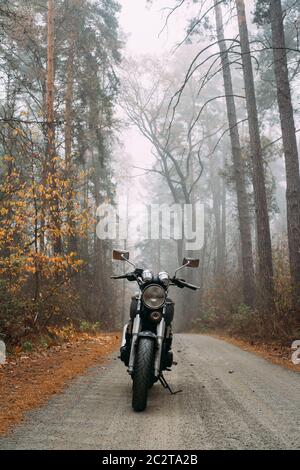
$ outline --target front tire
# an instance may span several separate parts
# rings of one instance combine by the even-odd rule
[[[135,412],[139,412],[144,411],[147,405],[148,390],[151,384],[153,375],[154,359],[154,349],[155,345],[153,339],[145,338],[140,338],[137,348],[133,378],[133,387],[132,406]]]

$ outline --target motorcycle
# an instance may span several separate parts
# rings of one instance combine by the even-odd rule
[[[129,260],[129,252],[121,250],[113,250],[113,259],[129,263],[135,269],[125,274],[111,277],[113,279],[125,279],[131,282],[137,282],[140,292],[132,298],[130,309],[130,321],[124,326],[120,352],[120,359],[127,367],[128,372],[133,381],[132,394],[132,408],[138,412],[144,411],[147,405],[148,392],[155,382],[159,381],[172,395],[181,391],[173,392],[163,375],[164,370],[170,371],[172,366],[177,364],[173,361],[172,342],[172,323],[174,315],[174,303],[168,296],[168,290],[170,286],[195,290],[200,288],[187,282],[183,279],[177,278],[177,272],[186,267],[198,268],[200,260],[191,258],[184,258],[183,263],[175,272],[172,279],[167,272],[153,273],[148,269],[141,269]]]

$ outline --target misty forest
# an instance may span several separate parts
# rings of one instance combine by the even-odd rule
[[[29,349],[36,338],[47,345],[55,336],[57,330],[119,331],[127,319],[130,301],[135,289],[121,281],[115,283],[109,276],[123,273],[127,266],[112,262],[112,248],[130,250],[130,259],[145,268],[173,273],[187,253],[182,239],[144,238],[136,226],[146,223],[140,204],[202,204],[204,208],[204,228],[203,247],[190,255],[200,259],[199,269],[186,271],[182,276],[201,287],[195,294],[171,291],[176,304],[175,331],[220,333],[250,340],[290,345],[292,340],[300,338],[300,180],[299,163],[300,141],[300,2],[296,0],[141,0],[145,14],[156,14],[157,22],[153,37],[169,43],[163,48],[139,50],[126,46],[131,40],[121,13],[132,0],[0,0],[0,337],[11,349],[17,346]],[[126,239],[102,239],[97,236],[98,209],[103,203],[116,207],[121,201],[125,207],[131,229]]]

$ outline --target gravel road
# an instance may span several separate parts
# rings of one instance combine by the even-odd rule
[[[174,351],[178,364],[166,376],[174,389],[183,389],[182,393],[171,396],[157,383],[150,392],[147,412],[136,414],[131,409],[131,381],[120,361],[112,357],[107,365],[93,367],[85,374],[72,381],[63,394],[56,395],[43,407],[28,413],[25,422],[6,438],[0,439],[0,449],[164,449],[168,450],[207,449],[300,449],[300,374],[279,367],[223,341],[200,335],[181,334],[174,337]]]

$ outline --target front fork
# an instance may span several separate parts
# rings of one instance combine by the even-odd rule
[[[165,330],[165,321],[163,317],[157,328],[157,347],[154,365],[154,374],[156,379],[160,376],[161,368],[160,366],[161,364],[162,347],[164,338]]]
[[[132,330],[131,348],[129,361],[128,372],[131,376],[133,374],[134,368],[135,358],[136,348],[136,344],[138,337],[139,334],[141,330],[141,319],[139,313],[137,313],[134,319]]]
[[[128,322],[127,325],[126,323],[123,329],[123,331],[121,343],[121,348],[125,346],[126,344],[126,335],[128,326]]]
[[[161,321],[158,325],[157,330],[157,338],[156,336],[157,345],[155,358],[154,365],[154,374],[155,378],[158,378],[160,374],[161,357],[162,353],[162,348],[165,332],[165,321],[163,317]],[[141,319],[139,313],[137,313],[134,320],[132,330],[132,336],[130,356],[128,370],[128,372],[131,376],[133,374],[134,368],[136,349],[136,345],[139,333],[141,332]],[[125,333],[127,331],[124,329]],[[124,331],[123,334],[124,337]]]

